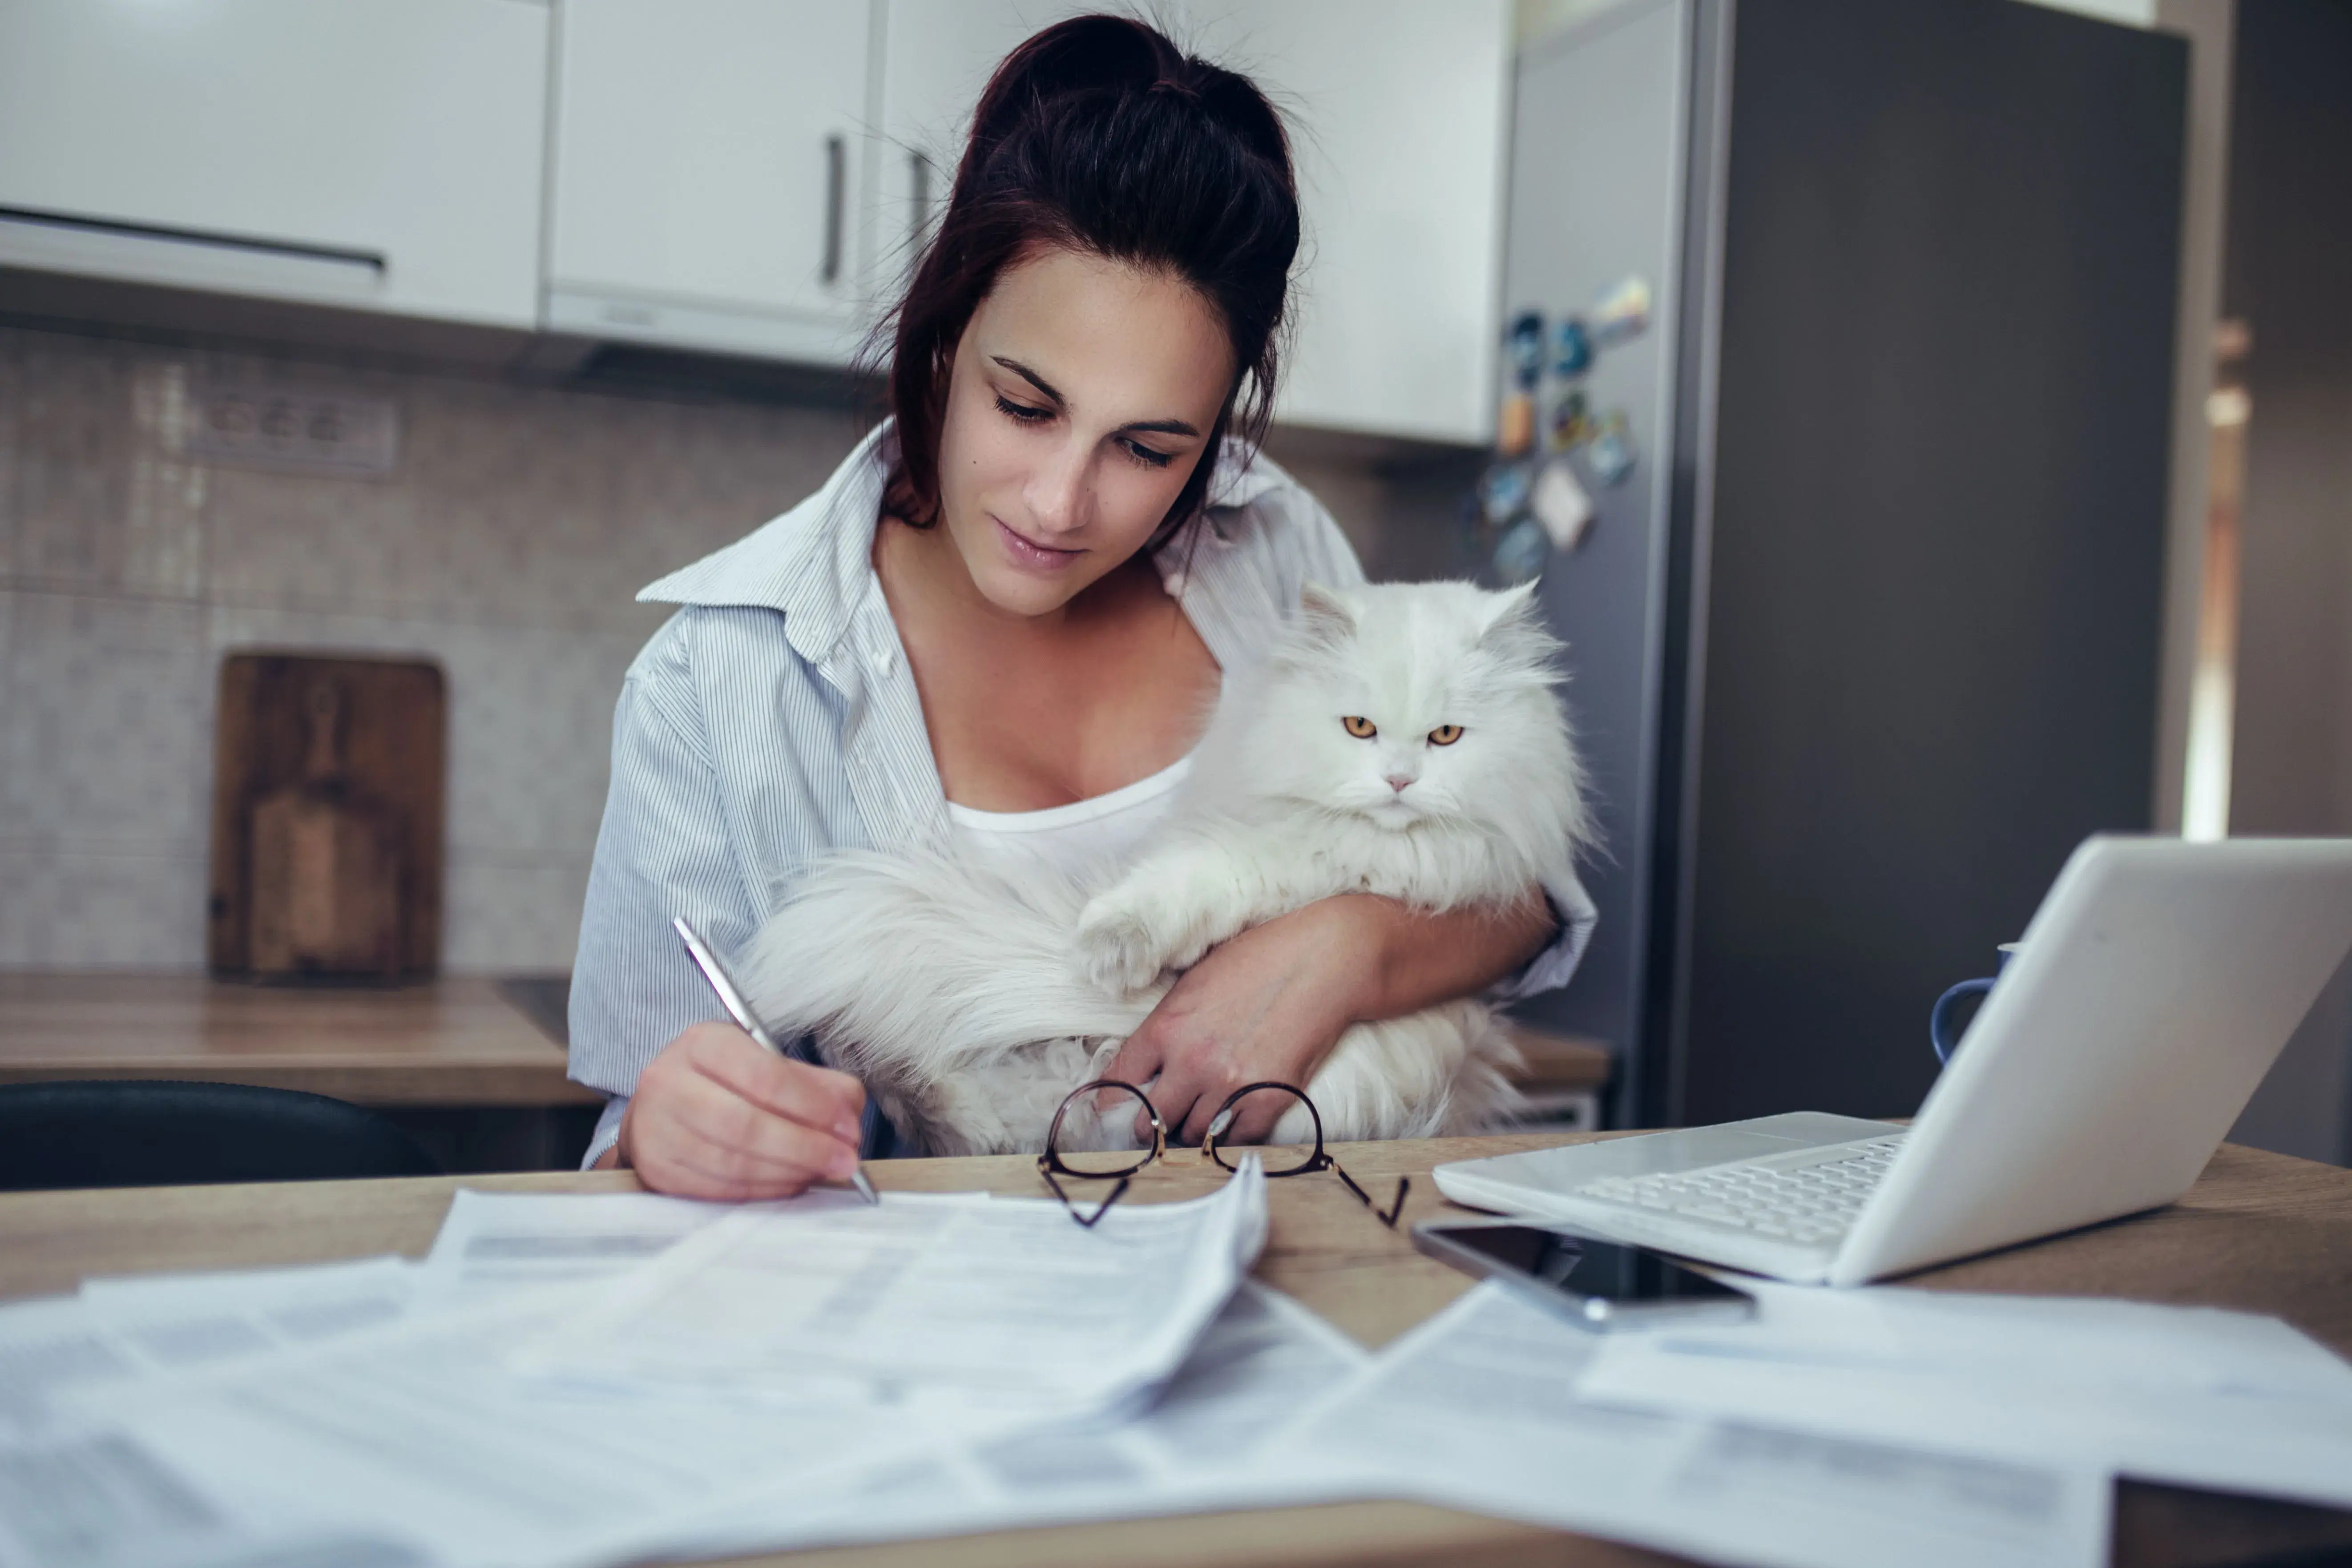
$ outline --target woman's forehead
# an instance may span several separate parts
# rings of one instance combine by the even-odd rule
[[[1007,268],[975,313],[966,337],[982,361],[1013,361],[1057,393],[1074,417],[1110,428],[1134,422],[1183,420],[1205,432],[1222,406],[1235,374],[1232,348],[1221,317],[1196,289],[1170,273],[1056,247],[1035,253]]]

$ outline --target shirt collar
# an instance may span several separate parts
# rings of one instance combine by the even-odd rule
[[[886,419],[864,438],[817,492],[742,539],[649,584],[635,595],[637,602],[717,607],[770,608],[784,613],[786,639],[801,658],[814,665],[836,647],[872,578],[871,552],[884,489],[896,456],[893,422]],[[1286,477],[1270,461],[1255,460],[1236,440],[1225,441],[1207,491],[1206,510],[1244,508],[1285,482]]]
[[[815,665],[836,647],[872,576],[871,553],[884,488],[897,452],[887,419],[867,435],[814,494],[745,537],[645,587],[635,595],[638,602],[714,607],[771,608],[784,613],[786,639],[801,658]]]

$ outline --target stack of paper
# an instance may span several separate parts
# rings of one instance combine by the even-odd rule
[[[457,1205],[431,1260],[91,1284],[78,1297],[0,1310],[0,1563],[486,1564],[609,1562],[680,1547],[740,1499],[814,1517],[877,1475],[1055,1421],[1095,1419],[1168,1382],[1232,1296],[1264,1237],[1264,1180],[1253,1162],[1216,1196],[1189,1205],[1129,1207],[1086,1232],[1057,1204],[993,1204],[983,1195],[892,1198],[878,1208],[829,1196],[726,1211],[643,1197],[465,1200]],[[792,1332],[740,1335],[729,1353],[757,1357],[730,1382],[683,1352],[711,1322],[751,1327],[784,1300],[801,1303]],[[656,1365],[638,1352],[656,1344],[678,1352]]]
[[[2273,1320],[2120,1303],[1765,1288],[1755,1322],[1597,1336],[1486,1285],[1374,1357],[1289,1300],[1242,1280],[1265,1236],[1265,1185],[1254,1163],[1217,1195],[1189,1205],[1120,1207],[1089,1232],[1054,1203],[894,1194],[877,1209],[833,1194],[738,1208],[646,1196],[457,1195],[429,1258],[87,1283],[77,1297],[0,1308],[0,1568],[572,1568],[1218,1509],[1399,1496],[1578,1530],[1720,1562],[1859,1568],[1887,1563],[2084,1568],[2105,1563],[2112,1478],[2118,1472],[2352,1505],[2352,1367]]]

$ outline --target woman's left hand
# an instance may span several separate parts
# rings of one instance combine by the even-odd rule
[[[1350,1024],[1361,1016],[1389,919],[1405,910],[1383,899],[1354,895],[1321,900],[1244,931],[1215,948],[1182,975],[1117,1054],[1105,1076],[1140,1086],[1158,1074],[1148,1093],[1174,1142],[1197,1145],[1226,1096],[1250,1082],[1277,1080],[1305,1088]],[[1285,1107],[1281,1096],[1253,1096],[1220,1142],[1262,1143]],[[1136,1135],[1149,1144],[1150,1122],[1139,1112]]]
[[[1243,932],[1213,950],[1181,978],[1117,1054],[1104,1076],[1140,1086],[1158,1074],[1148,1092],[1173,1140],[1198,1144],[1227,1095],[1249,1083],[1274,1079],[1306,1089],[1349,1026],[1360,1020],[1396,1017],[1478,990],[1522,967],[1559,930],[1541,891],[1531,889],[1525,899],[1505,906],[1423,912],[1382,897],[1355,894],[1327,898]],[[1220,1142],[1262,1143],[1285,1109],[1284,1096],[1253,1096]],[[1139,1112],[1136,1136],[1149,1142],[1150,1121]]]

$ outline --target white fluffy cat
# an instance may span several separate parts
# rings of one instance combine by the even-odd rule
[[[1239,931],[1332,894],[1370,891],[1431,910],[1511,904],[1570,867],[1588,831],[1580,773],[1554,691],[1556,642],[1536,623],[1528,588],[1495,595],[1458,582],[1305,591],[1301,613],[1261,668],[1229,685],[1204,734],[1172,821],[1126,873],[1088,879],[979,867],[948,850],[838,853],[817,863],[754,941],[742,970],[752,1004],[780,1037],[814,1031],[824,1058],[861,1077],[894,1121],[941,1155],[1037,1151],[1066,1091],[1099,1073],[1184,967]],[[1515,1101],[1503,1073],[1517,1058],[1485,1003],[1464,999],[1347,1031],[1307,1088],[1332,1140],[1436,1135],[1473,1130]],[[1129,1146],[1132,1106],[1063,1130],[1068,1147]],[[1276,1142],[1307,1141],[1305,1113],[1296,1109],[1275,1131]]]

